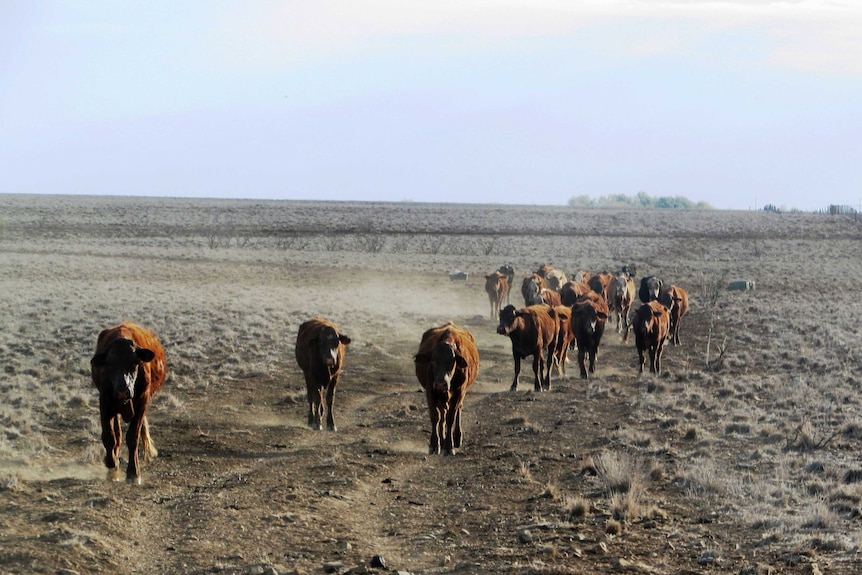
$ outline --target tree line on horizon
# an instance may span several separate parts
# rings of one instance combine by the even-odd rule
[[[574,196],[569,199],[568,206],[575,208],[625,208],[688,209],[713,209],[709,203],[703,201],[695,202],[683,196],[652,196],[645,192],[640,192],[635,195],[617,194],[606,195],[595,198],[585,195]]]

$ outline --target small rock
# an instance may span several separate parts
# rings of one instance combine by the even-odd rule
[[[326,573],[334,573],[338,571],[344,567],[343,562],[337,561],[333,561],[331,562],[327,562],[323,564],[323,568]]]
[[[534,541],[534,537],[531,532],[527,529],[522,529],[518,534],[518,539],[523,543],[529,543]]]
[[[56,575],[80,575],[79,572],[70,569],[66,569],[65,568],[57,570]]]
[[[374,555],[369,563],[372,568],[378,568],[385,569],[387,568],[385,559],[379,555]]]

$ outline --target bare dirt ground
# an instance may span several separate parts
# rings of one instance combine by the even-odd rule
[[[0,196],[0,573],[352,573],[396,571],[418,573],[859,573],[862,506],[862,360],[859,349],[860,225],[842,216],[742,212],[576,211],[568,208]],[[545,260],[565,271],[616,269],[625,262],[689,289],[693,311],[683,320],[681,347],[668,348],[661,376],[637,375],[636,350],[608,328],[594,378],[580,381],[574,362],[546,393],[534,393],[528,367],[517,392],[508,392],[512,376],[511,344],[495,332],[480,276],[509,261],[521,278]],[[165,346],[171,375],[149,410],[152,434],[160,453],[144,470],[143,486],[106,481],[98,428],[98,400],[89,378],[89,362],[99,329],[128,318],[156,330]],[[427,456],[428,414],[411,362],[423,331],[449,319],[473,331],[481,356],[479,378],[464,402],[464,447],[452,457]],[[333,319],[352,339],[335,406],[338,433],[307,429],[304,382],[292,354],[297,326],[316,314]],[[755,291],[731,293],[722,288],[732,279],[756,280]],[[448,272],[469,271],[467,284],[449,282]]]

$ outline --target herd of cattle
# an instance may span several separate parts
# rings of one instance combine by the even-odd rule
[[[653,276],[643,277],[636,293],[633,266],[623,266],[619,272],[590,274],[581,270],[569,281],[561,271],[544,264],[521,281],[522,309],[509,304],[515,271],[507,264],[485,277],[492,318],[500,320],[496,333],[510,337],[514,362],[514,378],[510,390],[517,390],[522,360],[532,355],[535,391],[549,390],[552,368],[565,375],[568,350],[577,348],[578,362],[582,379],[595,371],[596,357],[608,317],[615,313],[617,331],[625,341],[633,330],[639,359],[639,372],[643,372],[648,353],[651,373],[660,372],[664,343],[680,344],[680,321],[688,309],[687,291]],[[164,351],[154,332],[128,321],[101,331],[91,363],[92,380],[99,391],[101,436],[106,452],[104,460],[111,479],[117,479],[123,422],[129,424],[126,438],[129,454],[125,480],[140,483],[139,441],[144,461],[158,454],[149,434],[146,412],[150,401],[165,381],[167,370]],[[429,453],[452,454],[462,443],[461,414],[464,397],[478,375],[479,355],[473,334],[451,322],[425,331],[414,359],[416,377],[425,391],[431,422]],[[344,364],[345,348],[352,341],[332,322],[318,316],[300,325],[295,346],[296,361],[305,375],[308,403],[308,425],[314,429],[326,429],[336,431],[333,409],[336,387]],[[636,294],[641,303],[631,314]]]

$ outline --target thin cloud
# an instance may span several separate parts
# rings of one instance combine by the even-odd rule
[[[792,69],[856,76],[862,75],[862,7],[845,2],[807,0],[776,2],[764,0],[732,1],[662,1],[630,0],[611,2],[546,0],[537,2],[471,0],[404,3],[399,0],[326,0],[315,2],[274,2],[230,4],[214,27],[204,33],[205,50],[213,55],[212,65],[231,65],[248,69],[307,64],[320,60],[353,58],[418,42],[479,49],[517,40],[574,38],[583,33],[598,39],[607,34],[607,46],[598,46],[620,57],[640,57],[695,54],[711,36],[743,35],[763,44],[764,52],[748,55],[752,62]]]

